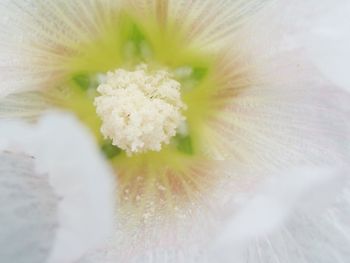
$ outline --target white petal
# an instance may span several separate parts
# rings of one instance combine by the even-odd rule
[[[194,41],[198,44],[197,48],[202,48],[209,47],[219,48],[234,35],[239,28],[243,26],[245,22],[250,19],[252,15],[258,13],[256,12],[274,1],[266,0],[238,0],[234,1],[222,0],[196,0],[192,1],[182,0],[167,0],[161,1],[151,0],[152,1],[139,0],[127,1],[139,12],[143,12],[151,18],[158,17],[163,23],[167,22],[163,20],[175,21],[177,30],[182,30],[185,28],[189,40]]]
[[[329,169],[328,168],[302,169],[289,172],[267,183],[263,189],[252,199],[242,204],[243,208],[229,220],[215,244],[212,256],[220,262],[301,262],[323,262],[327,263],[338,262],[345,262],[349,254],[350,242],[350,229],[347,223],[350,217],[349,180],[343,170]]]
[[[49,99],[42,94],[38,92],[23,92],[21,93],[11,94],[7,96],[2,98],[0,97],[0,117],[5,119],[10,118],[21,118],[31,120],[39,117],[40,113],[53,106],[51,105]]]
[[[335,5],[333,4],[326,14],[319,17],[314,23],[311,33],[306,36],[305,39],[307,41],[309,52],[316,64],[325,75],[339,85],[350,91],[350,77],[349,73],[350,63],[350,26],[349,21],[350,3],[347,1],[340,1]]]
[[[38,171],[48,173],[50,183],[61,200],[58,206],[58,218],[59,226],[49,260],[50,263],[72,262],[89,250],[103,244],[113,231],[115,220],[115,183],[113,177],[113,173],[100,154],[95,143],[88,132],[71,116],[60,114],[49,114],[41,119],[37,126],[32,126],[22,123],[4,122],[0,123],[2,144],[0,140],[0,146],[31,154],[35,157]]]
[[[52,248],[57,228],[57,212],[59,200],[53,189],[49,184],[47,174],[40,174],[35,171],[34,165],[35,161],[31,156],[21,154],[8,153],[0,153],[0,254],[0,262],[30,263],[41,263],[46,261]]]
[[[11,0],[1,0],[0,5],[0,81],[2,85],[0,89],[0,98],[13,93],[33,90],[44,89],[51,86],[67,72],[67,68],[63,67],[66,60],[74,54],[78,54],[80,50],[77,45],[90,39],[94,39],[102,30],[111,17],[110,12],[119,1],[110,0],[88,1],[77,0],[69,1],[45,1],[41,0],[33,1]]]

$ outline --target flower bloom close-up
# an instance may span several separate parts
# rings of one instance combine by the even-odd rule
[[[350,122],[350,80],[346,69],[350,67],[349,2],[341,0],[336,6],[332,1],[231,0],[0,0],[0,7],[0,245],[0,261],[12,263],[217,263],[344,263],[350,258]]]

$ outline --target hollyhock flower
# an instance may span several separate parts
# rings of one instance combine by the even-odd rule
[[[338,88],[322,66],[312,53],[312,40],[304,48],[305,34],[311,27],[314,15],[322,14],[322,7],[314,11],[316,3],[253,0],[247,1],[131,0],[13,1],[3,0],[1,4],[0,54],[1,60],[0,117],[1,182],[2,204],[7,209],[1,226],[9,225],[6,235],[12,238],[1,250],[1,260],[21,262],[22,257],[33,262],[315,262],[344,262],[349,252],[349,186],[346,167],[349,160],[349,94]],[[21,232],[34,238],[20,239]],[[30,214],[28,218],[21,218],[21,214]],[[28,211],[28,201],[34,209]]]

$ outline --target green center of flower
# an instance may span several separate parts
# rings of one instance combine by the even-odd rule
[[[175,18],[168,17],[167,23],[159,23],[152,14],[148,15],[127,9],[123,10],[113,10],[113,18],[104,25],[96,36],[88,41],[81,43],[64,63],[65,68],[69,69],[69,73],[57,89],[58,93],[57,105],[74,112],[94,135],[101,152],[116,171],[120,188],[119,197],[123,206],[138,207],[141,215],[152,201],[162,211],[172,213],[177,206],[190,204],[194,200],[199,200],[202,192],[209,191],[216,178],[210,174],[214,168],[211,156],[221,158],[222,143],[213,127],[214,122],[226,129],[224,123],[216,119],[226,105],[226,100],[235,94],[226,86],[227,80],[231,75],[227,74],[228,70],[221,62],[221,56],[218,51],[209,51],[201,46],[197,40],[190,37],[194,29],[185,25],[180,29]]]
[[[105,138],[111,140],[113,145],[125,150],[129,156],[135,153],[141,153],[149,151],[160,151],[163,144],[169,144],[171,138],[176,135],[177,128],[185,121],[185,117],[181,113],[186,107],[181,98],[180,87],[180,83],[172,79],[169,73],[165,70],[159,70],[153,73],[146,72],[148,68],[146,64],[140,64],[135,71],[127,71],[123,69],[119,69],[113,72],[108,72],[105,80],[97,89],[100,95],[94,99],[94,103],[98,115],[102,121],[101,132]]]

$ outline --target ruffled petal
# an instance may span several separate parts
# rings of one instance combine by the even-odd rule
[[[75,118],[64,114],[50,114],[43,117],[36,126],[32,126],[22,122],[6,121],[0,122],[0,149],[15,152],[23,152],[32,156],[35,163],[36,171],[42,174],[47,174],[46,179],[52,187],[54,192],[60,199],[57,203],[57,214],[56,218],[58,226],[52,244],[47,262],[51,263],[72,262],[91,249],[95,249],[103,244],[113,233],[116,222],[116,187],[113,173],[100,154],[89,132],[82,127]]]

